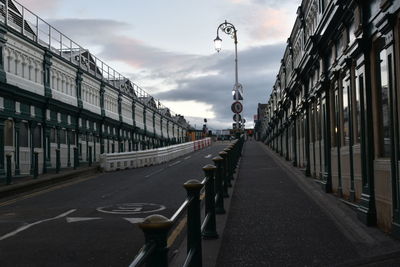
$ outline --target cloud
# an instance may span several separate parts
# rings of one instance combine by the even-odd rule
[[[151,46],[129,35],[124,31],[132,25],[116,21],[99,19],[95,20],[66,19],[62,20],[53,20],[51,23],[77,41],[85,43],[88,48],[94,46],[98,48],[99,52],[96,56],[111,62],[121,62],[130,68],[124,71],[132,80],[174,111],[182,114],[193,124],[201,125],[204,116],[209,119],[208,125],[214,129],[229,128],[232,124],[232,112],[230,108],[233,101],[231,92],[234,84],[234,55],[232,51],[225,50],[220,53],[214,53],[210,55],[179,54]],[[276,76],[285,45],[284,43],[269,45],[255,46],[239,50],[238,56],[239,74],[239,81],[244,85],[244,117],[250,122],[259,102],[266,102]],[[249,122],[246,126],[252,126]]]
[[[290,34],[296,14],[297,7],[300,3],[300,1],[294,0],[227,0],[232,6],[226,13],[226,17],[237,27],[239,34],[239,39],[242,39],[242,34],[245,34],[246,43],[251,43],[257,45],[269,43],[278,43],[287,39]]]
[[[61,0],[50,0],[52,1],[46,0],[18,0],[19,3],[24,6],[28,9],[34,12],[34,13],[43,15],[44,14],[48,14],[52,11],[56,9],[60,4]]]

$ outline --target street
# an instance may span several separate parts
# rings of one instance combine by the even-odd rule
[[[104,173],[90,179],[84,179],[79,182],[75,181],[11,200],[0,202],[0,266],[128,266],[144,242],[143,232],[135,225],[148,215],[156,213],[170,217],[185,199],[186,193],[182,186],[184,182],[190,179],[202,179],[204,175],[202,169],[204,165],[212,163],[211,159],[217,155],[230,142],[218,142],[212,146],[161,165],[122,171]]]

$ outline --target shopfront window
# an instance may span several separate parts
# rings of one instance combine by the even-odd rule
[[[354,104],[355,110],[355,123],[352,125],[355,125],[355,143],[360,143],[361,129],[361,94],[363,90],[364,86],[364,79],[363,74],[359,74],[356,80],[355,100],[355,106]]]
[[[380,156],[385,157],[390,157],[390,124],[389,101],[389,94],[388,71],[388,59],[391,60],[388,56],[385,49],[379,53],[379,68],[378,75],[379,73],[378,90],[378,112],[380,112],[379,133],[380,152]]]
[[[34,129],[34,133],[33,140],[35,149],[36,148],[41,148],[42,146],[42,127],[39,125],[37,125]]]
[[[348,81],[345,79],[343,79],[343,84],[342,82],[343,88],[342,86],[343,113],[343,127],[342,134],[343,132],[344,145],[348,145],[349,143],[350,134],[349,131],[349,113],[350,115],[349,108],[349,81]]]
[[[19,146],[22,147],[28,147],[29,145],[29,141],[28,123],[24,122],[20,122],[19,125]]]
[[[5,146],[12,146],[14,145],[13,126],[13,122],[11,120],[7,120],[5,121],[4,134],[5,142]]]

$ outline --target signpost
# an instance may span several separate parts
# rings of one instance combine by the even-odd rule
[[[239,114],[234,114],[233,116],[233,120],[234,122],[239,121],[243,120],[241,119],[241,115]]]
[[[243,108],[242,104],[238,101],[237,101],[233,103],[231,107],[232,112],[236,114],[238,114],[242,112]]]

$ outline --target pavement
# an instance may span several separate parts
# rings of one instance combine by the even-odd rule
[[[61,169],[59,173],[56,173],[55,170],[49,170],[48,173],[39,175],[37,178],[33,178],[33,176],[22,176],[12,177],[11,184],[7,185],[5,182],[5,178],[0,180],[0,199],[10,197],[34,190],[39,189],[50,187],[56,184],[64,182],[73,179],[87,177],[99,172],[99,164],[94,164],[91,166],[83,166],[76,169],[71,168]]]
[[[304,176],[300,169],[295,168],[288,162],[259,142],[253,141],[247,141],[244,146],[243,155],[233,188],[229,191],[231,196],[225,203],[226,214],[217,216],[219,239],[213,240],[203,240],[203,266],[231,267],[262,266],[400,266],[400,242],[374,227],[367,227],[358,220],[354,208],[346,204],[334,195],[324,193],[319,185],[314,179]],[[186,253],[185,242],[183,242],[170,266],[180,266]]]

